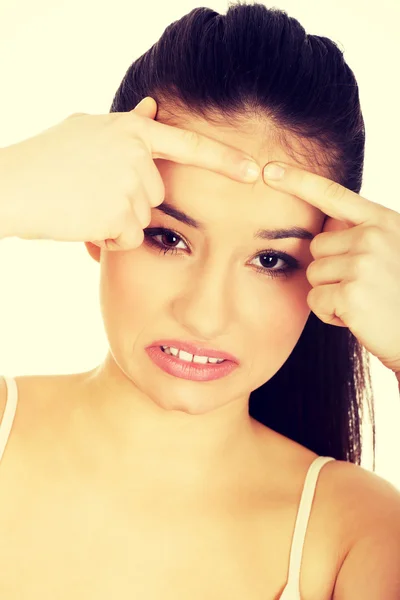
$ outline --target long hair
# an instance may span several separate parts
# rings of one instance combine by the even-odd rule
[[[180,113],[202,118],[213,124],[230,124],[237,127],[254,117],[270,125],[275,137],[291,157],[302,155],[325,169],[328,177],[356,193],[361,190],[364,159],[365,133],[357,83],[338,46],[328,38],[307,34],[299,22],[284,11],[259,4],[247,4],[240,1],[230,5],[225,16],[205,7],[196,8],[167,27],[158,41],[129,67],[113,99],[110,112],[130,111],[146,96],[152,96],[168,118],[165,122],[173,125]],[[365,405],[368,405],[373,433],[373,470],[375,470],[375,414],[368,354],[348,328],[325,324],[311,312],[297,344],[286,361],[270,380],[251,393],[249,400],[249,414],[260,422],[320,455],[328,456],[360,465],[362,450],[362,428]],[[288,142],[287,134],[294,136],[304,149],[304,154]]]

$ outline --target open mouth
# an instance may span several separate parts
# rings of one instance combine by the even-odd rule
[[[171,352],[169,347],[156,345],[146,348],[146,351],[151,360],[162,370],[168,374],[178,378],[201,382],[211,381],[225,377],[237,369],[238,364],[228,359],[219,359],[211,358],[210,361],[222,361],[220,362],[209,362],[209,357],[196,356],[173,348]],[[198,363],[195,359],[203,361]],[[174,356],[173,352],[178,356]]]
[[[192,363],[198,365],[216,365],[220,364],[224,362],[229,362],[225,359],[216,359],[203,356],[190,355],[190,354],[183,351],[179,351],[179,353],[173,352],[170,348],[163,346],[159,346],[163,353],[181,362],[188,363]]]

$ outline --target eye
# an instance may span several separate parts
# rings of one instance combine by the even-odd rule
[[[254,260],[258,260],[262,263],[266,264],[266,266],[256,267],[256,271],[273,278],[281,276],[289,277],[294,272],[300,269],[300,262],[292,256],[272,249],[267,249],[257,255]],[[275,264],[276,261],[283,261],[286,266],[276,269],[271,269]],[[272,265],[267,260],[272,258]]]
[[[257,254],[253,260],[260,260],[261,264],[267,262],[266,266],[256,267],[256,271],[268,277],[279,277],[283,276],[288,277],[293,273],[301,268],[299,261],[289,254],[271,249],[267,249]],[[146,228],[143,231],[147,243],[157,248],[165,254],[169,252],[176,254],[183,249],[170,244],[183,243],[187,248],[188,245],[181,236],[172,230],[164,228]],[[268,258],[272,260],[273,263],[280,260],[284,262],[285,266],[278,269],[271,269],[275,264],[268,264]],[[157,236],[165,239],[160,241],[156,240]]]
[[[179,249],[173,246],[170,247],[168,244],[169,242],[173,244],[176,239],[180,240],[181,242],[185,243],[180,235],[169,229],[163,228],[148,228],[143,230],[146,241],[151,245],[158,248],[166,254],[168,252],[177,253]],[[165,239],[163,240],[167,240],[167,245],[162,241],[156,241],[157,236]]]

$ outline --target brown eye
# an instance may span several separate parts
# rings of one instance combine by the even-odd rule
[[[175,232],[171,230],[164,228],[148,228],[143,230],[146,241],[151,245],[158,248],[166,253],[169,252],[176,254],[182,248],[176,248],[178,247],[169,245],[178,242],[176,241],[186,244],[182,238]],[[155,238],[161,238],[161,241],[159,241]]]
[[[254,260],[259,259],[262,265],[261,267],[256,267],[256,270],[261,273],[265,274],[270,277],[286,276],[287,278],[292,273],[299,269],[300,265],[299,261],[292,256],[285,253],[274,251],[276,250],[271,249],[258,254]],[[286,266],[278,269],[273,269],[277,261],[282,260]],[[272,257],[272,266],[270,260]]]

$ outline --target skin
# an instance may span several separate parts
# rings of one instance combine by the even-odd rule
[[[157,236],[156,240],[178,247],[178,254],[160,252],[145,241],[140,247],[129,251],[107,252],[88,242],[86,246],[92,258],[100,263],[100,301],[109,350],[104,362],[81,378],[79,416],[82,429],[97,431],[99,447],[107,447],[114,468],[150,487],[156,473],[158,486],[197,494],[204,484],[219,490],[226,489],[241,477],[251,478],[275,463],[277,433],[248,416],[249,394],[267,381],[281,368],[295,347],[310,314],[306,299],[311,287],[306,277],[306,270],[313,258],[309,250],[310,241],[293,238],[277,240],[252,239],[257,228],[304,227],[316,235],[322,231],[325,215],[318,209],[295,196],[272,189],[261,178],[254,184],[239,183],[213,172],[156,158],[156,163],[165,184],[165,201],[205,224],[203,232],[182,223],[154,208],[149,227],[165,227],[177,233],[184,240],[172,243],[170,237]],[[203,341],[205,346],[216,347],[234,354],[240,361],[239,367],[227,377],[206,383],[183,380],[164,373],[148,358],[145,347],[163,336]],[[245,151],[263,165],[276,159],[327,177],[321,167],[315,167],[303,157],[298,163],[257,123],[250,123],[244,128],[211,125],[204,120],[184,118],[174,122],[177,126],[199,132]],[[270,264],[256,256],[268,249],[282,251],[300,260],[300,270],[274,278],[255,269]],[[283,260],[271,260],[271,271],[285,266]],[[159,111],[157,119],[166,122]]]

